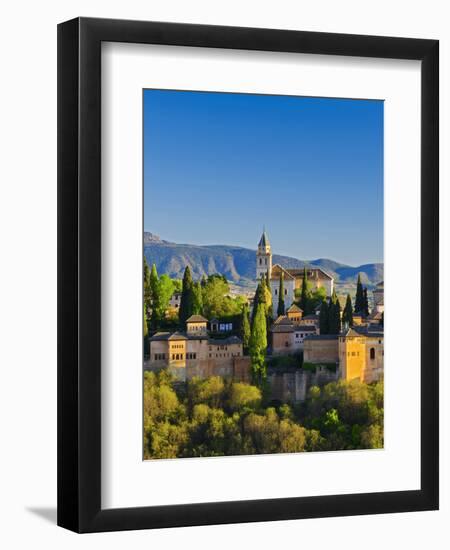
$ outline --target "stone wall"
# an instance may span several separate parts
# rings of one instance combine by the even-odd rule
[[[330,382],[337,381],[339,376],[339,372],[333,372],[324,367],[318,367],[315,372],[302,369],[290,370],[270,370],[268,374],[268,379],[271,395],[271,399],[290,402],[294,403],[303,401],[306,399],[309,388],[314,385],[322,386]]]
[[[332,336],[328,338],[314,337],[304,339],[304,363],[339,363],[339,353],[338,338]]]

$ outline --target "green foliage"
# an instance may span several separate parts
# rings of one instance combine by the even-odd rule
[[[350,327],[354,326],[353,325],[353,310],[351,298],[349,294],[348,293],[342,317],[342,322]]]
[[[155,264],[152,264],[150,275],[150,288],[151,310],[151,314],[150,323],[152,330],[157,330],[159,324],[161,320],[164,316],[164,312],[162,308],[161,300],[160,285],[159,279]]]
[[[147,338],[148,334],[148,328],[147,321],[146,308],[144,303],[143,318],[143,334],[144,338]]]
[[[329,334],[339,334],[341,330],[341,309],[339,301],[336,294],[335,290],[334,290],[329,303]]]
[[[242,411],[246,409],[257,409],[260,405],[262,397],[260,389],[254,386],[243,383],[236,382],[231,385],[229,400],[229,406],[232,411]]]
[[[261,279],[258,285],[255,293],[253,307],[251,323],[253,324],[256,312],[259,304],[264,304],[264,310],[266,315],[267,311],[267,294],[266,290],[267,286],[265,277],[261,277]]]
[[[285,403],[279,405],[278,410],[273,407],[262,408],[263,399],[260,389],[255,386],[239,382],[225,381],[218,376],[203,380],[194,377],[182,387],[174,382],[171,376],[164,371],[158,374],[144,373],[144,459],[163,458],[232,455],[336,450],[340,449],[383,448],[383,382],[369,385],[355,381],[349,382],[341,381],[310,388],[306,402],[300,406],[292,407]]]
[[[291,355],[269,356],[267,358],[267,366],[271,368],[285,369],[286,368],[301,368],[303,361],[303,354],[301,351],[300,353]]]
[[[330,332],[329,321],[329,306],[325,300],[321,305],[319,316],[319,326],[320,334],[329,334]]]
[[[266,321],[265,306],[263,302],[261,302],[256,305],[256,310],[251,330],[251,333],[249,345],[249,351],[251,359],[252,373],[253,381],[260,387],[266,376],[266,363],[267,337],[267,326]]]
[[[240,336],[242,340],[243,344],[243,348],[244,354],[248,353],[251,332],[249,316],[249,309],[247,303],[245,303],[242,310],[240,326]]]
[[[144,305],[147,311],[151,306],[151,297],[150,274],[150,268],[144,255],[143,264],[143,278],[144,300]]]
[[[171,297],[175,291],[175,286],[174,281],[168,275],[164,274],[159,278],[159,294],[160,292],[159,300],[162,313],[163,315],[167,309],[168,309]]]
[[[232,298],[228,295],[229,291],[229,285],[226,278],[223,276],[215,274],[210,276],[202,282],[203,315],[208,319],[217,318],[222,318],[236,316],[241,314],[243,304],[245,301],[243,297]]]
[[[202,288],[200,282],[197,282],[193,284],[193,297],[192,314],[195,315],[201,315],[203,312],[203,303]]]
[[[278,304],[277,313],[278,316],[285,315],[285,311],[284,290],[284,274],[285,273],[281,272],[279,284],[278,300]]]
[[[179,314],[179,321],[181,326],[184,327],[187,319],[193,314],[194,306],[194,299],[193,282],[191,272],[189,266],[186,266],[184,273],[182,285],[182,293],[180,301]]]
[[[322,363],[318,363],[304,362],[302,366],[303,369],[308,371],[315,372],[320,367],[321,367],[325,368],[331,372],[336,372],[337,367],[335,363],[330,363],[326,362]]]
[[[362,284],[361,279],[361,275],[362,274],[358,273],[357,284],[355,302],[355,309],[354,309],[356,313],[360,313],[364,311],[364,293]]]
[[[307,270],[305,266],[302,281],[300,299],[298,303],[299,307],[303,310],[303,314],[306,315],[312,313],[312,295],[311,291],[310,284],[307,277]]]
[[[368,316],[369,314],[369,309],[368,294],[366,286],[363,291],[363,312],[365,316]]]
[[[205,403],[212,407],[218,407],[223,399],[225,389],[225,385],[223,379],[217,376],[215,376],[205,379],[201,379],[195,376],[191,381],[188,388],[188,396],[189,404],[192,405]]]

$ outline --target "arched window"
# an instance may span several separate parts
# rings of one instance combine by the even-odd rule
[[[265,265],[267,265],[267,258],[265,258]]]
[[[259,264],[262,265],[262,258],[259,258]]]
[[[373,360],[375,359],[375,348],[371,348],[370,351],[370,359]]]

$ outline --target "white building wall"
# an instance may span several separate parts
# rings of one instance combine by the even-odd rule
[[[294,300],[294,290],[295,280],[285,279],[284,282],[285,295],[284,298],[285,305],[285,309],[289,308],[292,304]],[[277,317],[278,302],[279,280],[271,280],[271,287],[273,306],[273,314],[276,319],[276,315]]]

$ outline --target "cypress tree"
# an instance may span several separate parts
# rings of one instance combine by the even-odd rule
[[[143,332],[144,340],[148,335],[148,331],[147,318],[145,305],[144,304],[143,321]]]
[[[350,294],[348,294],[347,297],[342,317],[342,322],[347,324],[350,327],[354,326],[353,325],[353,309]]]
[[[366,286],[363,290],[363,311],[365,316],[368,316],[369,314],[369,308],[368,297],[367,288]]]
[[[267,270],[267,274],[265,282],[265,290],[266,310],[267,322],[270,323],[270,321],[273,317],[273,305],[271,288],[269,274]]]
[[[360,313],[364,311],[364,296],[363,287],[361,281],[361,276],[359,272],[358,275],[356,292],[355,303],[355,311],[356,313]]]
[[[253,308],[252,315],[252,325],[254,320],[258,304],[264,304],[264,309],[266,315],[267,313],[267,302],[266,304],[267,297],[265,280],[265,276],[262,276],[255,293]]]
[[[284,274],[285,273],[281,272],[279,283],[279,290],[277,314],[278,316],[283,315],[285,315],[285,311],[284,290]]]
[[[309,288],[307,276],[307,270],[305,265],[303,275],[301,291],[301,295],[299,303],[299,307],[303,310],[303,315],[306,315],[310,313],[311,294]]]
[[[319,319],[319,324],[320,334],[329,334],[329,307],[326,301],[323,301],[320,308]]]
[[[203,304],[202,291],[202,287],[200,282],[193,283],[192,296],[193,296],[192,313],[194,315],[203,315]]]
[[[249,317],[249,309],[247,304],[244,304],[241,316],[240,334],[243,344],[244,354],[248,353],[251,331]]]
[[[329,310],[329,334],[339,334],[341,330],[341,316],[340,318],[341,311],[340,304],[336,294],[335,289],[330,299]]]
[[[251,330],[249,345],[249,351],[251,359],[252,378],[253,383],[261,387],[263,384],[266,377],[266,365],[265,361],[267,348],[267,339],[266,320],[265,307],[263,303],[258,303],[257,306]]]
[[[179,321],[181,326],[184,327],[186,321],[193,313],[194,300],[193,283],[191,272],[189,266],[186,266],[183,277],[182,286],[182,292],[180,301],[179,314]]]
[[[143,270],[143,277],[144,299],[144,304],[148,310],[151,306],[151,297],[150,274],[150,268],[144,255]]]
[[[151,307],[151,326],[152,330],[157,330],[161,320],[163,319],[165,313],[162,309],[162,304],[159,279],[155,263],[153,262],[150,275],[150,285]]]

